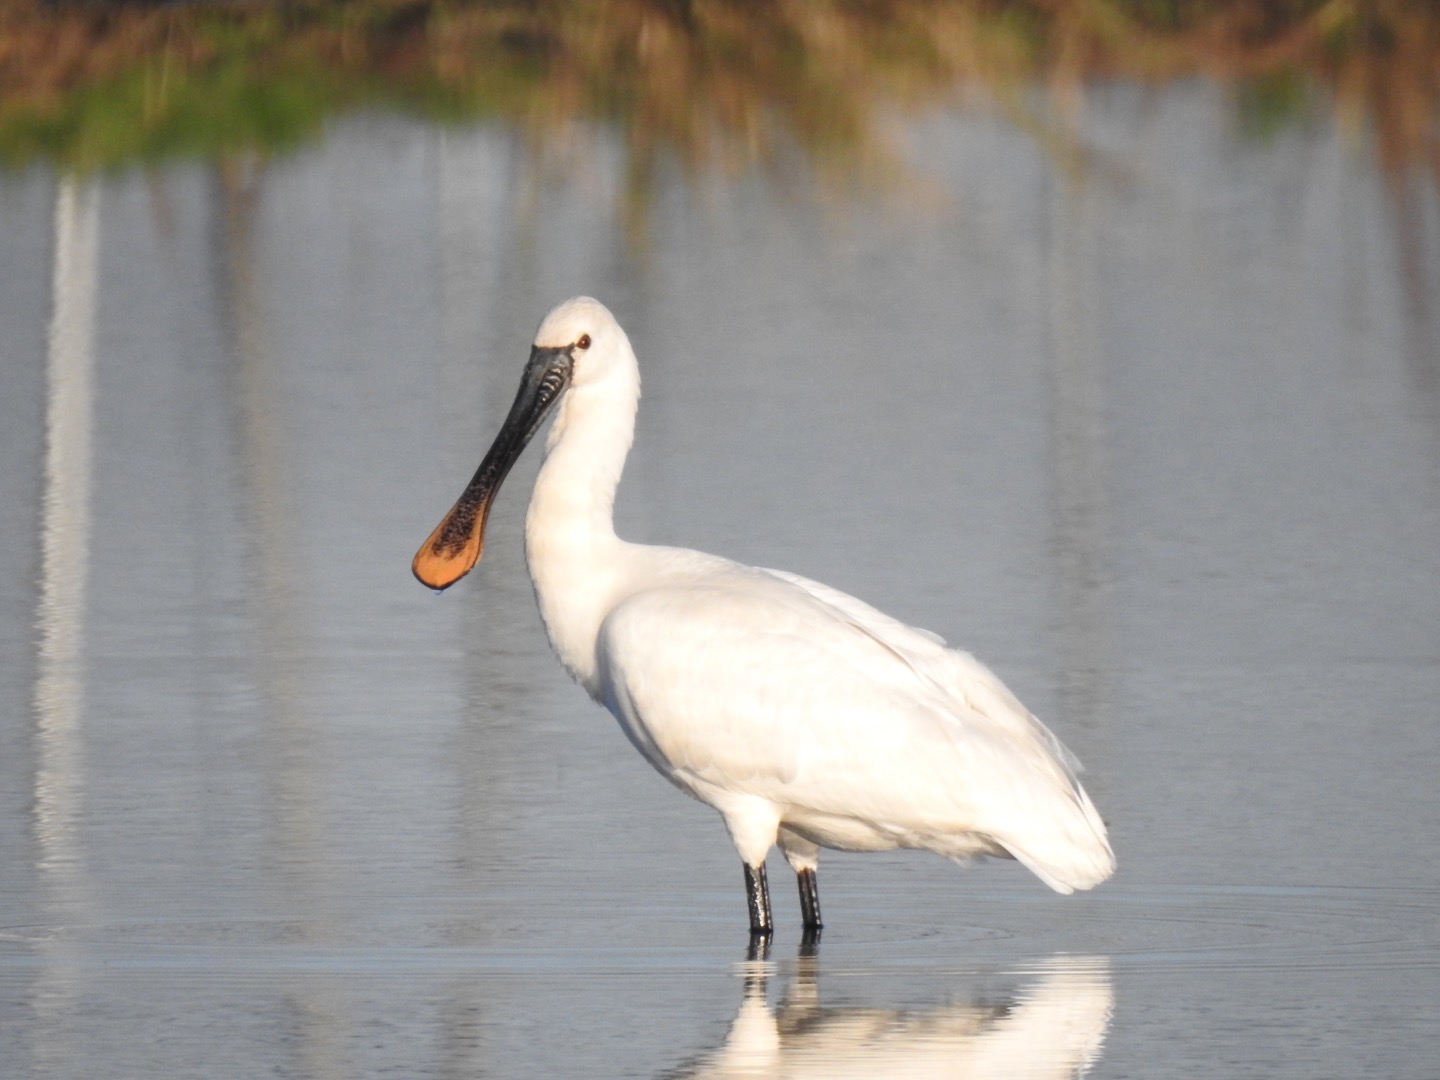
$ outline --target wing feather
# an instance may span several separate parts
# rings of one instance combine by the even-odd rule
[[[802,812],[858,819],[902,843],[961,857],[986,847],[976,836],[991,837],[1061,892],[1102,880],[1113,863],[1099,818],[1078,782],[1066,750],[990,671],[968,654],[948,649],[936,635],[914,629],[837,590],[791,574],[728,565],[637,592],[616,605],[603,624],[599,642],[601,696],[642,754],[677,784],[702,797],[706,785],[761,797]]]

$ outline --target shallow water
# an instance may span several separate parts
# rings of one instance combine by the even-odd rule
[[[311,150],[236,174],[193,165],[82,182],[34,171],[0,180],[3,339],[0,704],[0,1052],[8,1074],[42,1076],[1073,1075],[1435,1076],[1440,1024],[1440,788],[1440,329],[1440,205],[1429,188],[1403,199],[1324,125],[1257,145],[1231,132],[1221,96],[1199,83],[1145,96],[1119,89],[1092,100],[1083,130],[1095,164],[1071,174],[998,118],[941,114],[905,131],[928,195],[815,207],[750,178],[696,192],[676,175],[658,189],[649,247],[638,252],[608,210],[615,168],[602,135],[593,183],[527,185],[517,140],[497,129],[441,132],[398,120],[352,120]],[[646,377],[639,432],[617,512],[625,536],[706,549],[823,579],[976,652],[1078,753],[1122,867],[1094,893],[1059,898],[1010,863],[963,871],[924,855],[825,856],[825,938],[804,950],[784,865],[772,867],[780,929],[768,958],[747,957],[739,867],[717,819],[658,780],[549,656],[524,573],[519,527],[538,453],[523,460],[500,497],[481,570],[437,600],[409,578],[408,558],[465,482],[509,403],[536,320],[572,292],[597,294],[628,326]]]

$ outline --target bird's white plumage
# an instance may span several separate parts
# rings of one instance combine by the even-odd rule
[[[853,850],[923,848],[957,860],[987,854],[1014,856],[1058,892],[1088,888],[1107,878],[1115,866],[1105,830],[1063,747],[985,666],[930,633],[912,628],[845,594],[792,574],[752,568],[699,552],[626,543],[613,533],[613,496],[632,440],[639,389],[638,366],[629,341],[609,311],[593,299],[576,298],[553,310],[537,330],[537,346],[564,346],[589,336],[558,409],[526,522],[527,556],[545,626],[559,658],[595,699],[609,709],[647,760],[679,787],[720,810],[742,859],[755,866],[777,840],[795,867],[814,867],[816,845]]]

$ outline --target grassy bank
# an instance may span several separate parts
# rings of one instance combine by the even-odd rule
[[[876,152],[879,111],[916,110],[963,101],[1001,103],[1038,99],[1057,116],[1073,114],[1092,85],[1119,79],[1155,84],[1201,76],[1231,87],[1240,122],[1260,136],[1334,109],[1393,172],[1418,167],[1440,176],[1440,3],[1416,0],[824,0],[758,5],[729,0],[600,0],[593,3],[399,0],[181,5],[0,2],[0,165],[13,168],[43,161],[83,171],[190,156],[280,152],[315,136],[335,114],[361,108],[396,110],[443,122],[497,121],[516,127],[544,148],[578,121],[609,124],[627,140],[638,179],[662,153],[691,168],[744,169],[798,154],[823,172],[827,161],[862,170]]]

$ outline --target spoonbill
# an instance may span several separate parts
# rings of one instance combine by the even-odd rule
[[[671,783],[719,812],[742,862],[752,935],[768,937],[774,928],[764,859],[777,843],[798,879],[803,927],[810,933],[822,926],[816,874],[820,847],[851,851],[924,849],[963,863],[981,855],[1015,858],[1061,894],[1092,887],[1109,877],[1115,865],[1103,822],[1076,777],[1074,758],[986,667],[929,632],[909,627],[845,593],[788,572],[748,567],[707,553],[623,542],[613,530],[613,500],[632,441],[640,390],[639,366],[630,341],[609,310],[593,298],[576,297],[550,310],[538,328],[515,402],[471,482],[418,551],[411,566],[419,582],[442,591],[470,571],[481,556],[488,513],[503,479],[549,413],[556,412],[526,518],[526,558],[549,642],[566,670],[615,717],[634,747]]]

